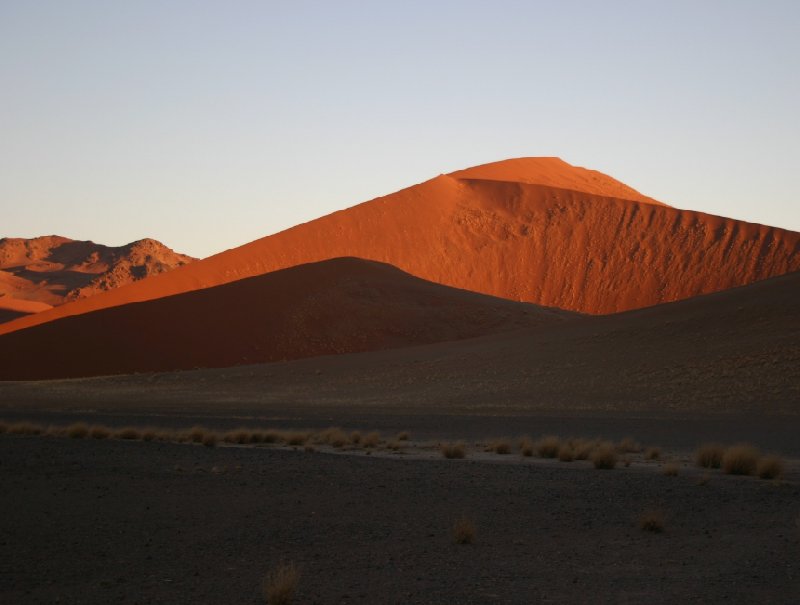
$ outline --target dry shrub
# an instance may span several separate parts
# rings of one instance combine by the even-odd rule
[[[510,442],[506,439],[500,439],[495,441],[489,446],[489,450],[494,452],[500,455],[505,455],[510,454],[511,450],[511,446]]]
[[[519,446],[522,456],[529,457],[533,456],[535,448],[532,440],[527,436],[522,436],[519,441]]]
[[[310,436],[307,432],[301,432],[298,431],[294,432],[290,432],[285,435],[285,440],[286,444],[292,446],[296,446],[305,445],[308,440]]]
[[[397,436],[397,440],[402,441],[408,441],[410,438],[410,433],[407,431],[400,431]]]
[[[773,455],[767,455],[760,459],[757,466],[756,472],[758,476],[763,479],[774,479],[782,476],[784,469],[784,465],[783,461],[780,457]]]
[[[158,433],[155,429],[151,427],[146,427],[148,428],[142,429],[141,437],[143,441],[151,442],[157,440]]]
[[[469,517],[462,515],[454,522],[452,530],[454,542],[457,544],[472,544],[475,539],[476,531],[474,523]]]
[[[404,443],[396,439],[395,439],[388,442],[387,441],[386,448],[395,451],[401,450],[404,446]]]
[[[446,443],[441,445],[440,450],[443,456],[448,459],[461,459],[465,457],[466,453],[466,449],[463,442],[457,442],[455,443]]]
[[[720,468],[725,450],[724,446],[716,443],[710,443],[700,446],[695,452],[695,462],[697,466],[705,468]]]
[[[656,460],[660,459],[661,455],[661,449],[657,447],[648,447],[644,454],[645,459],[650,460]]]
[[[207,428],[200,426],[193,426],[187,431],[188,440],[194,443],[202,443],[203,439],[207,432]]]
[[[590,457],[595,469],[611,469],[615,468],[617,461],[617,453],[614,444],[607,442],[599,445],[592,453]]]
[[[751,445],[747,444],[737,444],[726,449],[722,459],[722,469],[726,474],[743,475],[752,475],[756,470],[760,456],[759,451]]]
[[[43,427],[39,425],[28,422],[19,422],[10,425],[8,428],[8,433],[18,435],[41,435],[44,431]]]
[[[262,442],[267,444],[271,444],[279,442],[283,439],[282,433],[277,430],[269,429],[264,431],[262,438]]]
[[[660,510],[647,510],[640,515],[638,524],[640,529],[644,531],[648,531],[656,533],[660,533],[664,531],[665,525],[665,514]]]
[[[588,460],[597,444],[597,441],[582,439],[572,439],[570,442],[574,450],[576,460]]]
[[[617,449],[619,453],[638,453],[642,451],[642,446],[631,437],[626,437],[621,440],[617,445]]]
[[[163,442],[181,442],[181,434],[171,430],[162,430],[157,432],[156,436],[156,440]]]
[[[535,448],[538,455],[543,458],[556,458],[559,452],[561,445],[561,441],[559,437],[555,436],[546,436],[539,439],[536,443]]]
[[[234,444],[247,444],[251,442],[252,438],[252,431],[245,428],[238,428],[226,432],[223,436],[223,441]]]
[[[353,431],[350,435],[350,441],[353,445],[357,445],[361,444],[362,440],[362,436],[361,432],[357,431]]]
[[[321,432],[318,436],[319,440],[323,443],[328,444],[336,448],[340,448],[343,447],[349,443],[349,437],[343,430],[337,427],[331,427]]]
[[[381,440],[380,435],[377,431],[373,431],[366,434],[363,438],[362,443],[365,448],[373,448],[379,445]]]
[[[300,576],[300,570],[293,562],[285,563],[281,562],[278,566],[267,574],[264,583],[264,594],[268,605],[289,605],[292,600],[298,584]]]
[[[212,431],[209,431],[204,434],[201,442],[203,446],[210,447],[215,447],[218,441],[218,437],[216,433]]]
[[[575,458],[575,453],[573,447],[568,443],[563,443],[559,449],[558,454],[558,459],[563,462],[572,462]]]
[[[249,443],[255,444],[264,443],[266,436],[266,431],[262,429],[255,429],[251,431]]]
[[[81,439],[86,438],[89,434],[89,428],[87,424],[83,422],[79,422],[69,425],[66,429],[66,435],[71,438],[77,439]]]
[[[662,473],[666,476],[677,476],[679,473],[679,466],[674,463],[669,463],[663,466]]]
[[[127,440],[137,440],[141,438],[141,433],[137,428],[131,427],[125,427],[118,430],[114,433],[114,437],[118,439]]]
[[[108,439],[111,435],[111,431],[108,427],[101,425],[92,425],[89,430],[89,436],[94,439]]]

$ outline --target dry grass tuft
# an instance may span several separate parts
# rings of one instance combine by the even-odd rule
[[[194,443],[202,443],[205,436],[208,431],[205,427],[199,426],[193,426],[188,430],[187,434],[188,440]]]
[[[343,447],[350,442],[348,435],[340,428],[336,427],[331,427],[319,433],[318,438],[321,442],[333,446],[331,447],[339,448]]]
[[[780,457],[773,455],[767,455],[760,459],[757,465],[756,474],[763,479],[774,479],[779,478],[783,475],[784,467],[783,461]]]
[[[365,448],[375,448],[380,444],[381,440],[380,433],[373,431],[366,434],[362,439],[362,443]]]
[[[529,457],[533,456],[535,448],[533,441],[527,436],[522,436],[519,441],[519,446],[520,452],[522,456]]]
[[[722,445],[714,443],[701,445],[695,452],[695,462],[697,466],[705,468],[720,468],[725,449]]]
[[[89,436],[94,439],[106,439],[110,437],[112,432],[108,427],[101,425],[92,425],[89,430]]]
[[[292,600],[300,578],[300,571],[298,566],[291,562],[287,563],[281,562],[278,566],[267,574],[264,583],[264,594],[268,605],[289,605]]]
[[[89,434],[90,429],[86,423],[82,422],[78,422],[70,425],[66,428],[66,434],[69,438],[80,439],[86,438]]]
[[[664,513],[660,510],[648,510],[643,512],[640,516],[638,524],[640,529],[644,531],[649,531],[655,533],[660,533],[664,531],[665,523]]]
[[[296,431],[287,433],[284,438],[287,445],[294,446],[298,446],[305,445],[308,440],[310,436],[307,432]]]
[[[350,435],[350,441],[353,445],[357,445],[361,444],[362,440],[362,436],[361,432],[357,431],[353,431]]]
[[[678,476],[680,470],[678,465],[674,463],[669,463],[663,466],[662,473],[666,476]]]
[[[573,439],[569,441],[573,447],[576,460],[588,460],[597,445],[597,440],[577,439]]]
[[[227,431],[223,436],[223,442],[234,444],[249,444],[252,440],[252,431],[243,427]],[[201,437],[199,442],[203,442]]]
[[[39,425],[28,422],[17,422],[9,426],[7,431],[9,434],[20,435],[41,435],[44,431],[43,427]]]
[[[142,429],[141,436],[142,440],[148,442],[155,441],[158,436],[157,430],[151,427],[147,427]]]
[[[408,441],[410,438],[410,433],[407,431],[400,431],[397,436],[397,440],[402,441]]]
[[[759,451],[754,446],[747,444],[739,444],[726,449],[722,458],[722,469],[726,474],[743,475],[751,475],[756,471],[760,455]]]
[[[575,458],[575,453],[574,449],[571,444],[567,443],[563,443],[559,449],[558,454],[558,459],[563,462],[572,462]]]
[[[511,450],[511,445],[508,439],[498,439],[490,444],[488,450],[500,455],[506,455],[510,454]]]
[[[469,517],[463,515],[454,522],[452,530],[453,537],[455,544],[472,544],[475,539],[476,531],[474,523]]]
[[[645,451],[644,456],[646,460],[656,460],[660,459],[661,455],[661,449],[657,447],[650,447]]]
[[[218,441],[218,437],[216,433],[212,431],[208,431],[208,432],[204,434],[201,442],[203,446],[210,447],[215,447]]]
[[[556,436],[545,436],[536,441],[535,448],[538,455],[543,458],[557,458],[561,445],[561,439]]]
[[[404,443],[396,439],[386,442],[386,448],[395,451],[399,451],[405,447]]]
[[[118,430],[112,435],[118,439],[127,440],[137,440],[141,438],[141,433],[137,428],[131,427],[125,427]]]
[[[282,436],[281,432],[273,429],[268,429],[263,432],[262,441],[263,443],[270,444],[278,443],[282,440]]]
[[[592,453],[590,457],[595,469],[611,469],[615,468],[617,461],[617,453],[614,444],[606,442],[599,445]]]
[[[619,453],[638,453],[642,451],[642,446],[636,441],[630,437],[626,437],[621,440],[616,446]]]
[[[443,456],[448,459],[460,459],[465,458],[466,452],[465,446],[463,442],[457,442],[455,443],[446,443],[441,445],[440,450]]]

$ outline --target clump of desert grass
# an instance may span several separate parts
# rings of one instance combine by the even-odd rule
[[[622,454],[633,453],[640,453],[643,449],[641,445],[631,437],[624,437],[617,445],[617,451]]]
[[[264,581],[264,595],[268,605],[288,605],[292,602],[300,577],[300,570],[298,566],[291,562],[285,563],[281,562],[279,565],[268,573]]]
[[[521,455],[525,457],[532,457],[535,451],[535,447],[534,443],[529,436],[524,436],[519,439],[519,447]]]
[[[218,439],[217,432],[209,431],[203,435],[201,442],[202,445],[206,447],[216,447]]]
[[[78,439],[82,439],[86,438],[89,434],[90,430],[89,426],[83,422],[79,422],[69,425],[66,429],[66,434],[69,438]]]
[[[138,440],[141,438],[141,434],[140,430],[134,427],[124,427],[119,429],[113,433],[113,437],[122,440]]]
[[[490,451],[500,455],[507,455],[511,453],[511,444],[508,439],[502,438],[504,439],[498,439],[490,443],[486,449],[486,451]]]
[[[463,442],[456,442],[454,443],[445,443],[440,445],[440,451],[443,456],[448,459],[461,459],[465,458],[466,452],[466,448]]]
[[[617,453],[616,448],[613,443],[605,442],[597,446],[590,455],[590,459],[593,464],[595,469],[614,469],[617,463]]]
[[[148,442],[155,441],[158,436],[158,432],[155,428],[151,427],[146,427],[141,430],[141,440]]]
[[[661,455],[661,449],[657,447],[650,447],[645,450],[644,455],[645,460],[656,460],[660,459]]]
[[[471,544],[475,541],[476,531],[475,525],[471,518],[467,517],[465,514],[456,519],[453,525],[452,530],[453,539],[456,544]]]
[[[664,531],[665,525],[665,516],[663,511],[657,509],[645,510],[640,516],[638,523],[640,530],[656,533],[660,533]]]
[[[385,447],[390,450],[395,451],[399,451],[405,447],[405,443],[397,439],[394,439],[387,442]]]
[[[44,433],[45,429],[40,425],[29,422],[17,422],[8,426],[7,431],[10,434],[16,435],[31,436],[40,435]]]
[[[222,439],[224,442],[232,444],[247,444],[251,443],[253,434],[252,430],[242,427],[236,429],[230,430],[223,434]],[[198,442],[202,442],[202,432],[200,438]]]
[[[722,463],[722,459],[726,449],[720,444],[712,443],[702,445],[696,449],[694,457],[696,465],[703,468],[711,468],[713,469],[720,468]]]
[[[410,438],[410,433],[407,431],[402,431],[397,434],[396,439],[399,441],[408,441]]]
[[[564,462],[571,462],[575,460],[575,452],[573,446],[569,442],[565,442],[559,447],[558,456],[559,461]]]
[[[544,458],[557,458],[561,445],[561,440],[558,436],[543,436],[535,443],[535,450],[539,457]]]
[[[664,465],[662,472],[665,476],[677,476],[679,473],[679,466],[675,463],[669,463]]]
[[[320,432],[317,436],[317,440],[321,443],[329,445],[335,448],[341,448],[350,443],[350,438],[340,427],[331,427]]]
[[[784,467],[783,461],[780,457],[773,455],[768,455],[761,458],[758,462],[756,470],[757,476],[763,479],[778,479],[783,475]]]
[[[747,444],[737,444],[726,449],[723,455],[721,463],[723,472],[727,474],[740,475],[752,475],[756,471],[760,457],[758,449],[751,445]]]
[[[286,444],[290,446],[300,446],[305,445],[308,441],[310,437],[309,432],[297,431],[293,431],[285,434],[284,439]]]
[[[362,444],[364,448],[376,448],[380,444],[381,440],[380,433],[376,431],[372,431],[363,436],[362,440]]]
[[[355,430],[350,433],[350,442],[355,446],[360,446],[362,442],[363,437],[360,431]]]
[[[571,439],[570,442],[574,451],[576,460],[588,460],[594,450],[597,446],[597,440],[579,439]]]
[[[103,425],[92,425],[89,429],[89,437],[93,439],[97,439],[99,440],[106,439],[110,437],[112,433],[111,429]]]

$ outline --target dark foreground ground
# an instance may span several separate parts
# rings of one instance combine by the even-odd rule
[[[677,477],[663,476],[655,465],[597,471],[584,462],[547,464],[513,457],[485,461],[342,455],[262,448],[222,447],[3,435],[0,439],[0,603],[260,603],[263,575],[280,561],[295,561],[303,568],[296,603],[424,603],[428,604],[541,603],[800,603],[800,487],[795,469],[783,483],[713,474],[706,485],[698,485],[699,472],[685,467]],[[450,532],[454,519],[463,513],[474,519],[478,534],[473,545],[454,545]],[[654,507],[666,513],[666,530],[659,535],[637,528],[639,514]]]

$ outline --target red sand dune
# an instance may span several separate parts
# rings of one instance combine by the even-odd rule
[[[59,378],[208,367],[219,367],[397,347],[467,338],[489,333],[556,322],[577,316],[571,313],[512,302],[423,281],[386,264],[349,258],[303,265],[207,289],[70,317],[0,336],[0,380]]]
[[[742,285],[800,269],[800,233],[665,206],[600,173],[573,167],[556,158],[527,158],[491,164],[440,176],[426,182],[295,227],[149,279],[0,326],[0,334],[74,314],[196,290],[300,264],[344,256],[358,257],[389,263],[413,275],[442,284],[505,298],[593,314],[610,313],[649,306]]]
[[[156,274],[165,272],[195,259],[175,252],[155,240],[144,239],[119,247],[109,247],[89,241],[78,241],[59,236],[44,236],[30,239],[16,238],[0,238],[0,310],[5,311],[5,322],[14,314],[21,315],[40,312],[56,305],[90,296]],[[4,314],[0,312],[0,321],[4,321]]]

